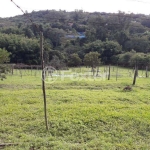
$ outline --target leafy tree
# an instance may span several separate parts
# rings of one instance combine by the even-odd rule
[[[61,44],[61,38],[65,36],[65,31],[63,29],[53,28],[47,28],[44,32],[44,36],[52,41],[54,47],[60,46]]]
[[[87,66],[92,67],[92,69],[96,67],[100,64],[100,59],[99,58],[100,54],[97,52],[91,52],[87,54],[86,54],[84,58],[84,64]]]
[[[112,41],[107,41],[103,42],[99,40],[97,40],[97,41],[89,43],[84,45],[84,51],[82,52],[87,53],[89,53],[91,51],[97,52],[96,51],[101,54],[101,58],[102,62],[107,63],[111,63],[111,57],[120,53],[121,53],[122,49],[122,48],[119,44],[118,42]]]
[[[139,36],[135,36],[133,37],[128,41],[125,43],[125,49],[129,51],[131,51],[133,49],[137,52],[144,52],[145,53],[150,52],[150,42],[148,38],[149,37],[144,36],[140,37]]]
[[[140,68],[141,68],[150,64],[150,54],[138,53],[136,53],[131,57],[130,62],[130,66],[134,66],[135,64],[136,62],[138,66]]]
[[[87,29],[85,33],[87,41],[90,42],[92,42],[96,40],[96,29],[92,27],[88,29]]]
[[[64,52],[65,52],[69,55],[76,53],[79,51],[80,51],[81,47],[72,45],[70,45],[64,48]]]
[[[40,62],[40,49],[39,44],[37,39],[33,39],[25,38],[25,37],[21,35],[9,34],[11,35],[5,34],[1,34],[0,32],[0,48],[4,48],[7,49],[8,52],[11,52],[10,61],[12,63],[17,63],[34,64],[39,64]]]
[[[78,32],[85,32],[86,28],[86,26],[85,25],[81,25],[76,23],[74,23],[72,27],[73,28]]]
[[[62,53],[58,50],[50,50],[49,53],[49,60],[50,62],[53,58],[53,57],[57,56],[60,60],[64,60],[65,58],[64,54]]]
[[[88,66],[92,68],[93,75],[94,77],[94,71],[95,73],[94,68],[96,68],[98,65],[99,67],[100,61],[99,56],[101,55],[97,52],[91,52],[87,54],[86,54],[84,58],[84,63],[87,67]]]
[[[6,28],[2,28],[1,32],[7,34],[16,34],[20,35],[24,33],[25,32],[17,27],[4,27]]]
[[[103,42],[100,40],[96,40],[96,41],[88,43],[84,45],[84,51],[85,53],[89,53],[91,51],[97,52],[96,51],[100,53],[102,53],[103,49]]]
[[[111,60],[112,56],[116,55],[120,53],[121,53],[122,49],[122,47],[117,43],[119,42],[111,41],[105,41],[107,42],[103,42],[103,47],[102,48],[103,50],[101,56],[102,62],[104,62],[106,64],[111,63]]]
[[[28,27],[24,29],[25,35],[26,36],[29,38],[33,38],[34,36],[34,32],[33,34],[32,30]]]
[[[134,56],[136,53],[137,52],[133,50],[130,52],[128,52],[121,54],[118,55],[118,61],[119,65],[126,66],[126,67],[130,66],[130,64],[132,56]]]
[[[9,62],[9,57],[10,53],[8,53],[5,49],[1,49],[0,47],[0,64],[2,64],[8,62]]]
[[[69,66],[74,67],[81,65],[82,61],[79,56],[80,55],[73,53],[75,54],[70,55],[68,63]]]
[[[104,41],[105,41],[108,36],[108,31],[106,27],[107,25],[107,23],[104,17],[100,16],[95,16],[97,17],[93,17],[89,19],[89,28],[87,29],[90,29],[86,31],[89,31],[85,34],[89,37],[86,38],[90,39],[93,38],[94,40],[94,37],[99,40]]]
[[[140,34],[144,33],[150,29],[148,28],[147,28],[142,25],[140,24],[142,23],[136,22],[135,22],[131,24],[129,28],[129,32],[131,35],[136,34]]]
[[[66,66],[64,62],[63,61],[59,59],[60,58],[54,55],[52,59],[49,64],[56,69],[61,69],[65,67]]]
[[[150,62],[150,53],[146,54],[142,53],[136,53],[136,51],[132,50],[131,52],[127,52],[122,54],[120,54],[116,56],[118,59],[118,64],[123,66],[130,67],[130,66],[134,67],[136,62],[139,68],[141,68],[147,66],[149,66]]]
[[[96,12],[92,13],[84,12],[81,10],[76,10],[71,12],[51,10],[50,10],[36,12],[34,11],[30,14],[37,25],[33,25],[27,21],[26,17],[22,16],[18,16],[9,18],[0,18],[0,48],[4,48],[8,50],[7,51],[13,53],[10,57],[10,63],[40,64],[39,37],[39,31],[43,31],[44,37],[44,51],[45,49],[44,55],[46,63],[49,63],[55,55],[59,57],[59,59],[65,61],[66,63],[70,56],[75,53],[79,55],[79,57],[83,59],[86,54],[90,52],[96,52],[100,53],[101,60],[105,63],[115,63],[118,59],[124,62],[124,60],[130,60],[129,54],[126,54],[123,52],[129,52],[133,49],[138,53],[150,53],[150,17],[146,15],[138,14],[127,14],[123,12],[113,13]],[[82,32],[86,35],[84,39],[76,38],[70,38],[74,35],[79,33],[77,32]],[[125,54],[125,55],[118,56],[118,54]],[[142,60],[144,59],[142,54],[139,55],[142,56]],[[73,35],[70,37],[65,35]],[[130,63],[126,61],[127,65]]]
[[[143,19],[141,23],[142,25],[147,27],[150,28],[150,17],[148,15],[147,17]]]
[[[120,31],[115,34],[114,35],[115,38],[120,45],[122,45],[123,49],[126,41],[127,42],[129,40],[129,36],[127,32],[123,31]]]
[[[9,62],[9,57],[10,53],[8,53],[5,49],[1,49],[0,47],[0,79],[2,80],[7,77],[5,76],[8,71],[9,71],[7,66],[2,64],[5,64],[3,63]]]

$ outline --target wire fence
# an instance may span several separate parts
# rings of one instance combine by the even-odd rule
[[[134,76],[135,71],[135,67],[131,67],[127,68],[128,67],[123,67],[118,64],[117,66],[111,65],[101,65],[97,67],[94,68],[82,66],[80,67],[71,67],[65,70],[61,69],[58,70],[56,69],[52,66],[46,66],[44,70],[41,69],[41,66],[37,65],[10,65],[10,72],[7,74],[10,76],[14,76],[23,77],[28,76],[41,77],[42,73],[43,70],[45,74],[45,78],[53,78],[51,79],[58,78],[92,78],[90,77],[97,79],[107,79],[109,75],[111,80],[111,78],[116,78],[118,78],[116,79],[123,78],[133,78]],[[143,68],[142,69],[138,69],[137,73],[137,77],[140,78],[149,78],[150,76],[150,67],[148,66],[143,66]]]

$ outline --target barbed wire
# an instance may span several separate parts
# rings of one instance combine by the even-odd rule
[[[31,23],[31,24],[37,28],[37,30],[39,30],[39,26],[33,22],[33,21],[27,13],[25,13],[23,9],[19,6],[12,0],[11,1],[17,8],[21,10],[21,11],[27,18]]]
[[[32,25],[36,27],[38,34],[40,37],[40,32],[42,32],[40,29],[38,24],[34,23],[34,22],[27,13],[25,13],[21,7],[16,4],[13,0],[10,1],[16,6],[16,7],[22,11],[22,12],[27,18],[31,23]],[[45,52],[44,49],[45,51],[45,46],[44,45],[48,45],[51,43],[49,43],[45,40],[46,38],[44,36],[43,34],[43,48],[44,55],[43,56],[45,61],[45,56],[46,58],[45,53]]]

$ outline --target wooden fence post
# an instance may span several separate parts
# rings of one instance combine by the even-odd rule
[[[42,87],[44,102],[44,112],[45,122],[46,130],[48,130],[48,126],[47,111],[47,103],[46,98],[45,83],[45,77],[43,69],[44,69],[44,64],[43,49],[43,34],[44,33],[40,32],[40,42],[41,56],[41,60],[42,74]]]
[[[108,80],[110,80],[110,66],[109,64],[109,69]]]
[[[136,81],[137,73],[137,63],[136,61],[135,68],[135,69],[133,81],[133,85],[135,85]]]

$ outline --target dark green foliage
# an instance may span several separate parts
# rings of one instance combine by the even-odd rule
[[[100,63],[100,59],[99,58],[100,54],[97,52],[91,52],[87,54],[86,54],[84,58],[84,62],[85,66],[89,66],[93,68],[97,67]]]
[[[103,50],[101,55],[102,61],[106,64],[111,63],[111,57],[120,53],[121,53],[122,48],[117,42],[113,41],[105,41],[107,42],[103,42]]]
[[[9,51],[7,52],[11,52],[10,61],[10,62],[14,63],[18,63],[35,64],[39,64],[40,55],[40,51],[39,44],[37,39],[33,39],[25,38],[25,37],[21,35],[9,34],[11,35],[5,34],[0,34],[0,48],[5,48]]]
[[[9,57],[10,53],[8,53],[5,49],[1,49],[0,47],[0,64],[2,64],[8,62],[9,62]]]
[[[67,63],[67,60],[69,60],[71,55],[75,53],[79,55],[82,60],[86,54],[92,51],[100,53],[100,56],[103,63],[108,64],[113,63],[117,63],[118,56],[117,55],[125,52],[129,52],[133,49],[137,52],[143,57],[141,53],[150,53],[150,17],[145,15],[127,14],[123,12],[119,12],[115,14],[107,13],[101,13],[97,12],[93,13],[84,12],[81,10],[76,10],[71,12],[50,10],[45,11],[33,12],[29,14],[35,24],[33,26],[26,17],[22,15],[4,19],[0,17],[0,48],[4,48],[11,52],[10,61],[12,63],[39,64],[40,64],[39,32],[42,31],[44,35],[45,40],[44,44],[44,48],[45,62],[48,64],[55,55],[62,61]],[[129,65],[130,63],[123,61],[120,62],[125,64],[123,65]],[[79,66],[78,62],[77,64],[71,64],[74,66]],[[85,35],[85,38],[81,38],[81,35]]]
[[[148,38],[146,36],[140,37],[135,36],[135,37],[132,38],[126,42],[124,48],[125,46],[125,49],[129,51],[133,49],[137,52],[144,52],[145,53],[150,52],[150,42]]]
[[[10,53],[8,53],[5,49],[1,49],[0,47],[0,79],[2,80],[7,77],[5,76],[8,71],[9,71],[9,67],[6,65],[3,64],[9,62],[9,57]]]
[[[100,53],[101,55],[102,61],[105,63],[111,63],[111,58],[113,55],[117,55],[117,54],[121,53],[122,48],[121,47],[117,42],[113,41],[109,41],[103,42],[99,40],[96,41],[91,43],[86,44],[84,48],[84,52],[87,53],[89,53],[91,51],[96,51]]]
[[[70,55],[68,63],[69,66],[73,67],[80,66],[82,62],[82,61],[79,56],[80,55],[73,53],[75,54]]]
[[[52,42],[54,47],[60,46],[61,44],[61,38],[64,37],[65,32],[61,29],[55,28],[47,28],[44,32],[44,37],[51,40],[51,42]]]
[[[49,64],[50,65],[54,67],[56,69],[64,69],[66,67],[65,63],[57,56],[55,54]]]
[[[119,64],[123,66],[129,66],[134,67],[136,62],[139,68],[141,68],[150,64],[150,53],[146,54],[142,53],[136,53],[133,49],[131,52],[127,52],[123,54],[120,54],[116,56]]]

